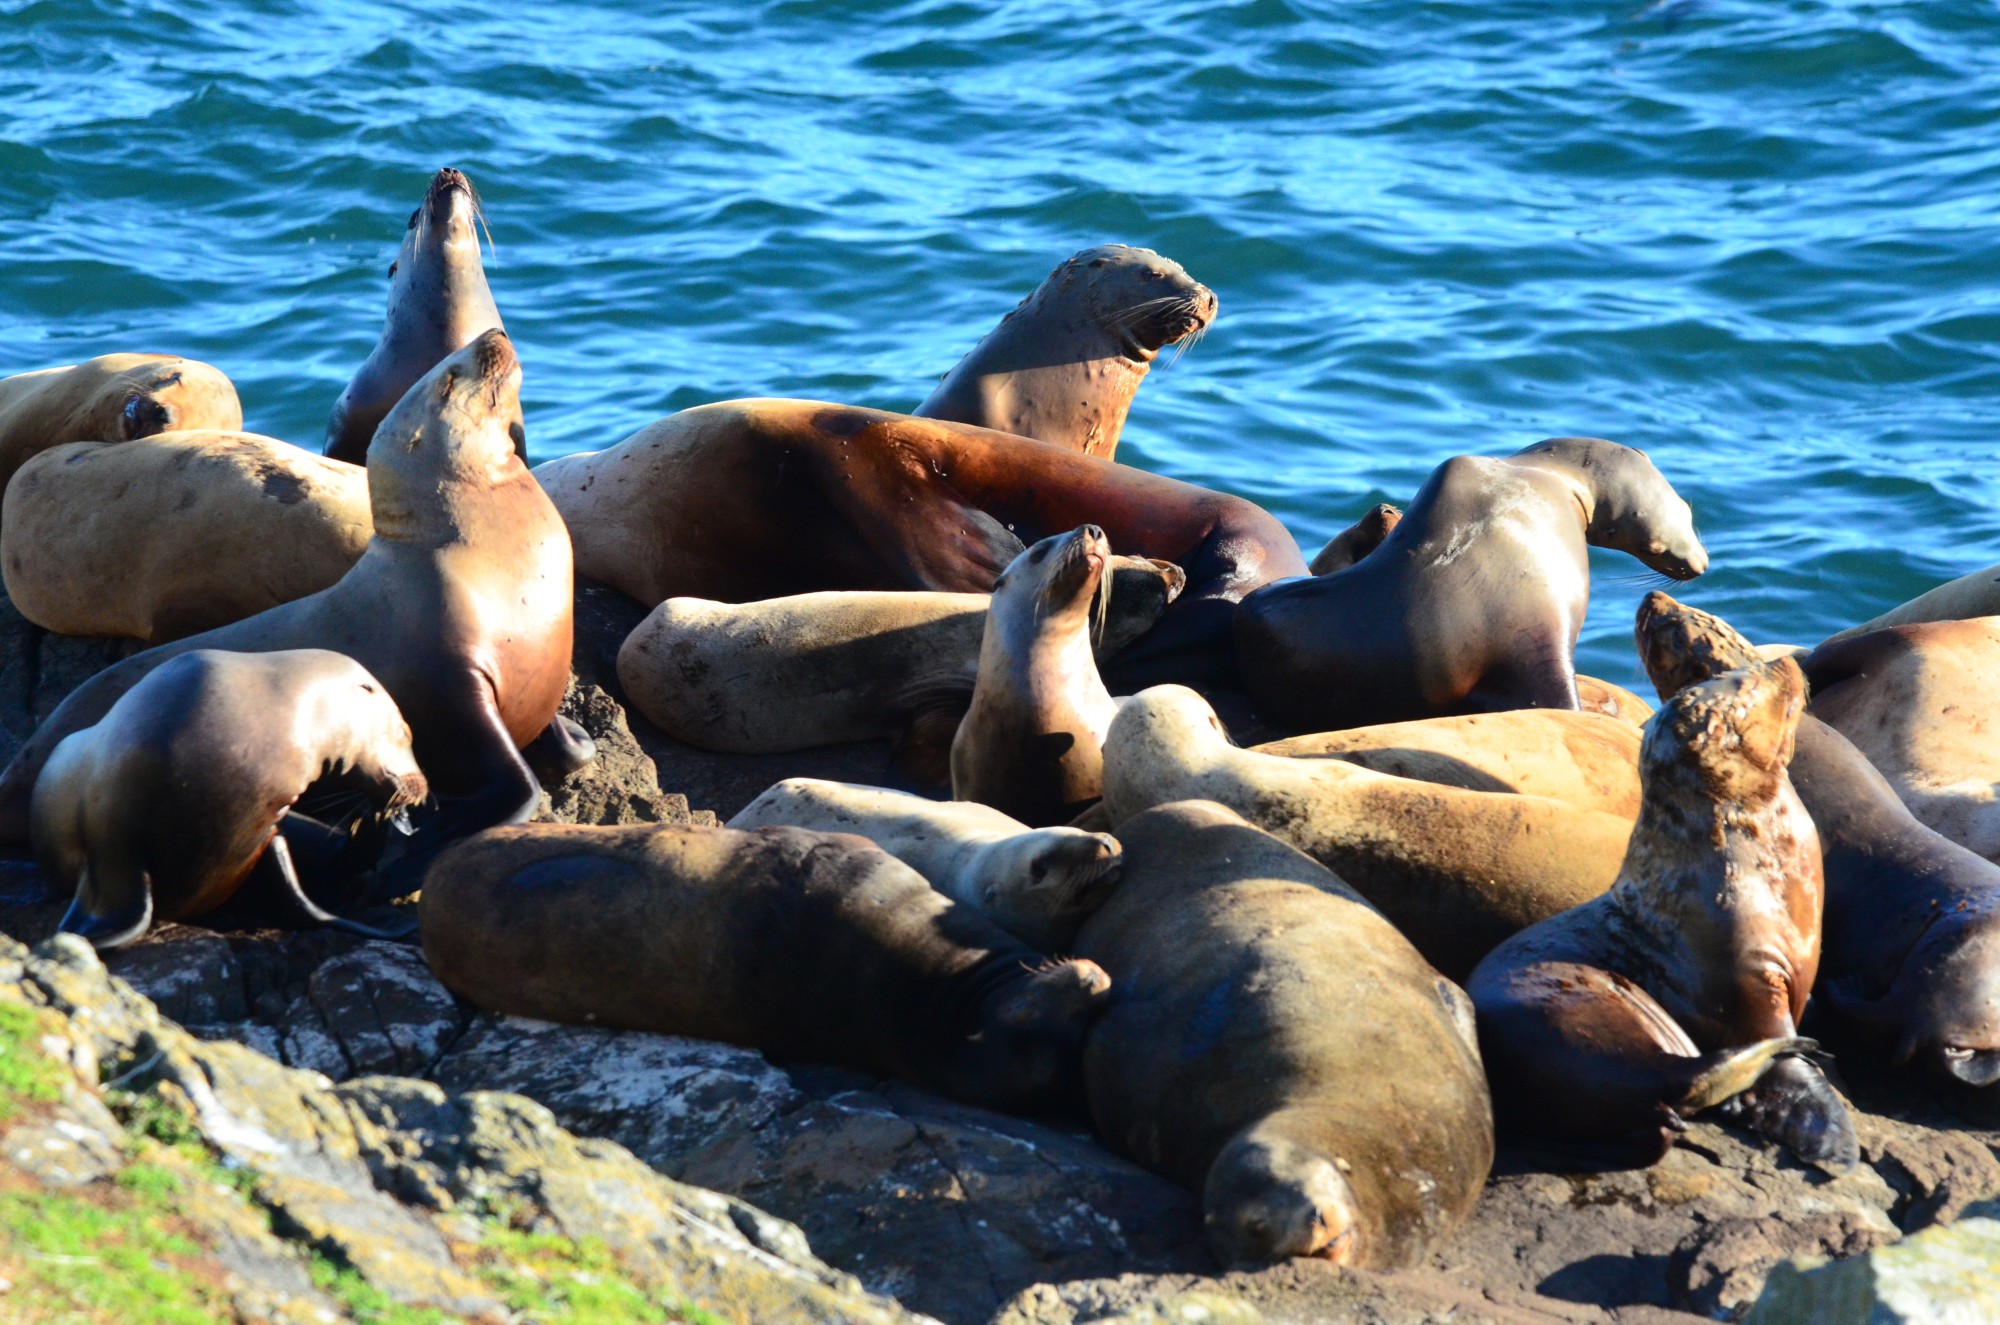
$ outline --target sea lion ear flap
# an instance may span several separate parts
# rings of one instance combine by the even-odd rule
[[[1111,978],[1096,963],[1082,958],[1050,963],[1036,970],[1001,1002],[995,1011],[996,1024],[1011,1030],[1030,1030],[1067,1023],[1081,1024],[1094,1017],[1111,991]]]

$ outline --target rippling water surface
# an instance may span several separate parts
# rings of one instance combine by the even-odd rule
[[[1715,568],[1686,594],[1763,638],[1810,641],[1961,571],[2000,561],[1993,448],[2000,387],[2000,5],[1956,0],[1872,4],[1777,0],[1301,4],[1298,0],[969,3],[772,0],[642,7],[557,0],[443,4],[0,1],[0,374],[122,349],[180,352],[217,363],[239,383],[250,428],[318,448],[331,404],[378,332],[394,245],[433,168],[458,164],[482,189],[491,218],[490,281],[525,362],[529,440],[537,456],[608,445],[664,412],[732,395],[795,394],[905,409],[1064,255],[1105,239],[1157,247],[1220,293],[1222,313],[1206,341],[1143,388],[1120,458],[1264,502],[1312,549],[1377,499],[1405,500],[1447,455],[1508,452],[1551,433],[1600,434],[1645,447],[1696,509]],[[1630,559],[1600,553],[1584,667],[1630,681],[1629,617],[1645,586]]]

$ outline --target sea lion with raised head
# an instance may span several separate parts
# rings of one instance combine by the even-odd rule
[[[1102,529],[1087,524],[1067,534],[1045,538],[1021,553],[996,582],[985,625],[974,692],[950,749],[953,799],[982,802],[1038,828],[1068,822],[1102,794],[1102,742],[1118,707],[1106,689],[1090,646],[1093,606],[1111,551]]]
[[[1086,1043],[1085,1083],[1095,1127],[1108,1144],[1202,1195],[1208,1240],[1224,1265],[1310,1255],[1357,1268],[1397,1268],[1419,1261],[1462,1223],[1481,1191],[1494,1154],[1493,1121],[1469,1004],[1375,908],[1315,861],[1214,803],[1191,801],[1151,809],[1127,820],[1127,878],[1078,935],[1077,951],[1102,965],[1112,980],[1110,1000]]]
[[[1531,707],[1576,709],[1580,706],[1573,658],[1589,597],[1588,546],[1623,549],[1654,570],[1681,580],[1700,575],[1708,564],[1688,507],[1641,451],[1598,439],[1557,437],[1502,458],[1459,456],[1437,467],[1381,546],[1342,572],[1267,585],[1244,597],[1234,620],[1239,671],[1250,698],[1266,718],[1298,730],[1320,730],[1454,714]]]
[[[1131,402],[1162,348],[1199,338],[1216,314],[1218,298],[1174,262],[1148,249],[1112,244],[1082,250],[1059,266],[953,369],[912,413],[1018,434],[1105,459],[1113,458]]]
[[[1231,744],[1212,707],[1191,689],[1171,685],[1152,688],[1122,702],[1104,743],[1104,806],[1114,835],[1131,816],[1155,805],[1190,799],[1215,800],[1312,856],[1370,899],[1445,975],[1459,979],[1493,947],[1517,931],[1601,894],[1615,881],[1632,827],[1631,819],[1538,796],[1468,790],[1398,777],[1334,759],[1293,758],[1242,750]]]
[[[735,603],[831,589],[908,589],[983,593],[1028,543],[1093,522],[1122,554],[1172,561],[1187,573],[1186,587],[1150,632],[1120,654],[1120,675],[1230,669],[1229,622],[1237,598],[1274,578],[1306,573],[1296,542],[1276,519],[1248,501],[1013,435],[947,422],[807,401],[747,400],[700,407],[669,416],[605,451],[552,459],[534,471],[571,528],[578,572],[650,605],[681,595]]]
[[[1401,520],[1403,512],[1392,504],[1383,503],[1377,505],[1352,526],[1333,537],[1309,563],[1310,573],[1316,576],[1329,574],[1350,567],[1370,554],[1383,542]]]
[[[1845,1107],[1810,1060],[1797,1028],[1819,967],[1823,878],[1815,827],[1785,775],[1805,697],[1805,680],[1793,662],[1754,663],[1675,694],[1648,724],[1642,756],[1644,802],[1616,885],[1603,896],[1516,934],[1483,959],[1466,986],[1478,1010],[1482,1049],[1503,1130],[1568,1142],[1597,1142],[1628,1149],[1644,1164],[1660,1159],[1687,1116],[1730,1100],[1732,1111],[1809,1161],[1841,1169],[1855,1164],[1858,1149]]]
[[[505,334],[495,329],[435,367],[385,419],[367,458],[374,534],[359,562],[333,587],[224,627],[141,652],[99,673],[72,693],[21,747],[0,777],[0,843],[26,840],[28,802],[46,760],[62,738],[99,720],[119,698],[164,661],[199,648],[254,653],[317,647],[347,654],[379,679],[412,728],[417,756],[444,807],[421,823],[398,882],[415,885],[411,872],[442,843],[493,824],[526,819],[536,808],[541,790],[520,749],[541,736],[565,764],[580,763],[590,752],[557,713],[569,679],[574,585],[564,525],[515,452],[521,367]]]
[[[1077,1106],[1082,1038],[1107,993],[1108,978],[1089,961],[1048,962],[975,910],[955,903],[906,866],[862,838],[780,827],[748,832],[708,827],[593,827],[541,825],[484,832],[441,855],[425,878],[420,907],[425,956],[444,985],[483,1009],[555,1021],[654,1031],[749,1046],[778,1058],[828,1062],[889,1075],[985,1108],[1045,1113]]]
[[[775,784],[728,821],[727,827],[744,830],[782,826],[863,836],[911,867],[955,902],[978,910],[1040,952],[1066,951],[1078,925],[1101,904],[1120,876],[1120,844],[1110,835],[1061,826],[1034,829],[990,807],[967,801],[942,802],[899,791],[809,778],[791,778]]]
[[[240,430],[244,418],[234,384],[220,371],[205,363],[166,354],[108,354],[74,365],[27,372],[0,379],[0,489],[4,487],[21,465],[38,453],[55,446],[78,441],[122,442],[176,430],[205,429]]]
[[[1990,860],[2000,859],[2000,750],[2000,704],[1992,684],[2000,672],[2000,616],[1917,623],[1837,638],[1798,658],[1813,688],[1810,712],[1848,738],[1884,776],[1916,818],[1936,832]]]
[[[1813,1009],[1855,1040],[1898,1066],[1914,1061],[1966,1084],[1983,1087],[2000,1081],[2000,867],[1932,831],[1914,818],[1884,778],[1850,741],[1808,711],[1799,725],[1789,776],[1818,830],[1826,882],[1822,956]],[[1663,699],[1718,674],[1758,662],[1756,650],[1726,622],[1655,591],[1640,606],[1635,630],[1641,657]]]
[[[108,950],[140,938],[155,918],[174,921],[206,917],[247,889],[294,923],[344,923],[308,898],[304,885],[330,836],[353,838],[305,816],[325,801],[345,807],[347,820],[374,824],[424,800],[428,789],[413,754],[409,727],[378,681],[351,658],[322,650],[290,650],[251,654],[196,650],[164,662],[119,698],[96,724],[72,733],[55,748],[35,787],[32,804],[34,852],[47,879],[75,897],[60,927]],[[374,863],[365,850],[344,871],[356,874]]]
[[[422,204],[411,214],[397,256],[388,269],[389,294],[387,318],[376,345],[336,402],[329,422],[324,455],[337,460],[363,465],[376,429],[414,383],[485,331],[504,328],[485,276],[479,250],[479,230],[484,218],[476,192],[463,172],[447,167],[435,173]],[[518,417],[513,423],[516,452],[526,461],[525,434]]]
[[[740,604],[688,598],[667,599],[630,633],[617,656],[618,678],[631,705],[668,735],[704,750],[731,753],[776,753],[907,734],[917,716],[939,709],[948,720],[947,744],[972,696],[990,595],[907,591],[826,591]],[[1180,591],[1186,577],[1170,563],[1113,556],[1102,632],[1092,640],[1096,657],[1107,660],[1152,626]]]
[[[156,644],[233,622],[336,584],[360,557],[373,531],[365,472],[266,437],[237,432],[176,431],[125,443],[74,443],[44,452],[23,466],[7,489],[0,517],[0,567],[10,599],[31,622],[58,634],[133,638]]]

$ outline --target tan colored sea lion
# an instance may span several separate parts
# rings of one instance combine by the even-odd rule
[[[0,487],[4,487],[19,467],[35,455],[54,446],[77,441],[125,441],[169,431],[195,429],[240,430],[244,418],[234,384],[216,368],[195,360],[156,354],[108,354],[75,365],[28,372],[0,379]]]
[[[1965,620],[1924,622],[1840,637],[1799,658],[1813,689],[1811,713],[1846,736],[1887,779],[1914,816],[1936,832],[1990,860],[2000,859],[2000,700],[1994,685],[2000,674],[2000,616]]]
[[[831,591],[739,604],[676,597],[661,604],[628,636],[616,660],[620,683],[633,707],[668,735],[703,749],[731,753],[778,753],[861,740],[905,736],[915,718],[935,709],[948,719],[946,743],[971,700],[990,595],[909,591]],[[1186,577],[1169,563],[1113,556],[1102,633],[1092,639],[1097,658],[1109,658],[1151,627],[1178,594]]]
[[[1148,249],[1112,244],[1082,250],[1059,266],[953,369],[912,413],[1018,434],[1105,459],[1113,458],[1131,402],[1162,347],[1198,339],[1218,311],[1217,297],[1174,262]]]
[[[1785,776],[1806,691],[1797,664],[1783,660],[1734,670],[1675,694],[1648,725],[1643,754],[1645,799],[1618,882],[1606,895],[1525,930],[1486,956],[1467,985],[1479,1013],[1482,1047],[1502,1127],[1560,1141],[1597,1141],[1636,1147],[1644,1164],[1662,1157],[1685,1117],[1721,1103],[1810,1162],[1851,1168],[1859,1154],[1847,1111],[1806,1053],[1797,1028],[1819,967],[1823,874],[1814,824]]]
[[[983,802],[1035,827],[1067,823],[1102,793],[1102,741],[1118,708],[1105,687],[1091,649],[1091,609],[1111,553],[1102,529],[1087,524],[1067,534],[1041,540],[1018,556],[996,582],[984,628],[975,689],[952,745],[950,761],[953,799]]]
[[[1127,820],[1128,877],[1079,934],[1077,951],[1102,965],[1112,979],[1112,997],[1086,1043],[1085,1082],[1095,1126],[1108,1144],[1202,1194],[1209,1243],[1224,1264],[1315,1256],[1353,1267],[1394,1268],[1418,1262],[1461,1223],[1482,1190],[1494,1153],[1493,1119],[1467,998],[1434,970],[1378,911],[1315,861],[1214,803],[1194,801],[1154,808]]]
[[[503,332],[491,331],[432,370],[385,419],[367,459],[374,535],[356,567],[331,588],[224,627],[142,652],[100,673],[73,692],[26,742],[0,777],[0,843],[26,840],[28,802],[46,760],[64,736],[98,721],[122,695],[168,659],[200,648],[252,652],[324,647],[350,656],[378,677],[413,729],[416,754],[444,808],[421,823],[398,882],[415,886],[411,872],[442,844],[460,835],[534,813],[541,790],[519,749],[542,733],[558,748],[577,744],[556,713],[569,679],[574,584],[563,524],[517,456],[512,438],[519,416],[520,364]]]
[[[1438,467],[1380,547],[1344,571],[1267,585],[1244,597],[1234,620],[1239,673],[1260,714],[1295,730],[1329,730],[1372,723],[1525,707],[1579,708],[1573,654],[1589,600],[1588,545],[1625,550],[1654,570],[1682,580],[1701,574],[1708,564],[1687,505],[1641,451],[1598,439],[1557,437],[1503,458],[1459,456]]]
[[[483,1008],[556,1021],[655,1031],[750,1046],[775,1057],[835,1063],[894,1076],[987,1108],[1040,1113],[1076,1105],[1082,1040],[1109,987],[1103,971],[1088,961],[1048,962],[972,908],[955,904],[906,866],[862,838],[777,827],[750,833],[708,827],[593,827],[540,825],[484,832],[441,855],[424,881],[420,914],[426,959],[445,986]]]
[[[1152,806],[1192,798],[1218,801],[1312,856],[1366,896],[1448,977],[1460,978],[1495,945],[1521,929],[1601,894],[1615,880],[1633,824],[1629,819],[1536,796],[1471,791],[1383,774],[1335,759],[1302,759],[1243,751],[1230,744],[1214,711],[1198,694],[1184,687],[1161,685],[1122,702],[1104,744],[1104,802],[1115,834],[1130,816]]]
[[[1247,501],[1009,434],[945,422],[807,401],[749,400],[700,407],[667,417],[607,451],[562,457],[534,471],[571,528],[578,572],[650,605],[681,595],[739,602],[831,589],[911,589],[983,593],[1026,544],[1094,522],[1123,554],[1170,561],[1186,571],[1187,586],[1154,628],[1120,655],[1120,670],[1230,667],[1228,624],[1237,598],[1274,578],[1306,573],[1296,542],[1275,518]]]
[[[1309,563],[1309,572],[1317,577],[1348,568],[1374,551],[1402,519],[1403,512],[1392,504],[1383,503],[1377,505],[1352,526],[1333,537]]]
[[[123,444],[75,443],[43,453],[25,464],[8,487],[0,519],[0,563],[8,595],[29,621],[58,634],[128,637],[156,644],[223,625],[332,586],[359,560],[373,531],[365,472],[266,437],[236,432],[178,431]]]
[[[75,897],[61,927],[108,950],[140,938],[154,919],[183,920],[209,915],[248,887],[293,923],[340,922],[309,899],[301,883],[327,830],[313,822],[296,865],[288,836],[293,810],[310,811],[309,788],[357,807],[360,817],[375,821],[423,801],[428,791],[412,751],[409,728],[381,685],[351,658],[322,650],[291,650],[252,654],[197,650],[163,663],[121,696],[96,724],[66,736],[50,756],[35,787],[32,805],[34,851],[47,879]],[[348,873],[373,863],[362,859]]]
[[[479,229],[484,219],[476,193],[464,173],[448,167],[435,173],[423,202],[411,215],[395,261],[388,267],[389,293],[387,318],[374,349],[337,400],[329,422],[325,456],[363,465],[375,430],[410,388],[443,360],[489,329],[505,329],[484,275],[479,249]],[[526,461],[525,434],[519,417],[513,423],[516,452]]]
[[[1655,711],[1654,707],[1640,696],[1622,687],[1585,674],[1578,674],[1576,678],[1579,706],[1582,711],[1620,719],[1635,727],[1642,727]]]
[[[2000,565],[1972,572],[1934,588],[1875,617],[1832,635],[1823,643],[1828,644],[1891,627],[1941,621],[1961,620],[2000,615]]]
[[[1498,713],[1412,721],[1295,737],[1252,747],[1253,752],[1299,758],[1334,758],[1390,775],[1474,790],[1539,796],[1633,820],[1640,806],[1639,728],[1598,714],[1527,708]]]
[[[1813,1008],[1843,1035],[1899,1067],[1912,1061],[1971,1086],[2000,1083],[2000,867],[1917,822],[1874,766],[1843,735],[1808,712],[1800,722],[1789,776],[1818,830],[1826,879],[1822,958]],[[1640,606],[1635,632],[1641,658],[1663,697],[1758,661],[1755,649],[1725,621],[1654,591]]]
[[[967,801],[937,801],[904,792],[809,778],[792,778],[773,785],[729,821],[727,827],[743,830],[783,826],[863,836],[908,865],[955,902],[979,910],[1003,928],[1041,952],[1066,951],[1080,923],[1100,905],[1120,877],[1121,846],[1111,835],[1058,826],[1034,829],[990,807]]]

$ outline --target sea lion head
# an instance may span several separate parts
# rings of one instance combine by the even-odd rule
[[[992,844],[981,874],[988,880],[980,907],[1003,927],[1041,951],[1061,950],[1069,943],[1082,921],[1101,907],[1122,871],[1122,848],[1111,835],[1066,827],[1053,827],[1013,835]]]
[[[1899,1039],[1889,1058],[1898,1066],[1915,1060],[1965,1084],[1982,1087],[2000,1082],[2000,909],[1990,904],[1973,913],[1971,909],[1936,916],[1902,964],[1895,982],[1883,1002],[1885,1012],[1893,1008]],[[1843,1005],[1837,991],[1829,1001]]]
[[[1213,1161],[1203,1187],[1205,1233],[1216,1256],[1225,1266],[1264,1265],[1294,1257],[1317,1257],[1339,1264],[1355,1264],[1362,1251],[1362,1224],[1356,1213],[1353,1191],[1335,1162],[1319,1152],[1274,1135],[1269,1121],[1234,1138]]]
[[[1635,643],[1644,668],[1662,699],[1671,698],[1676,692],[1726,672],[1750,667],[1762,660],[1754,647],[1730,625],[1714,615],[1683,604],[1661,591],[1653,591],[1641,602],[1635,621]]]
[[[1220,308],[1217,296],[1175,262],[1151,250],[1111,243],[1078,252],[1055,270],[1037,293],[1038,298],[1077,297],[1087,319],[1111,337],[1125,357],[1148,364],[1164,346],[1200,336]]]
[[[1709,557],[1695,530],[1692,511],[1642,450],[1598,438],[1565,437],[1545,440],[1523,450],[1519,456],[1546,458],[1570,470],[1591,493],[1591,509],[1586,524],[1586,539],[1590,544],[1628,553],[1653,570],[1677,580],[1689,580],[1706,572]]]
[[[1692,685],[1673,694],[1647,723],[1640,759],[1646,806],[1671,804],[1677,816],[1691,796],[1742,811],[1767,806],[1782,790],[1807,692],[1802,670],[1787,657],[1773,662],[1758,661]]]
[[[1080,1095],[1082,1046],[1089,1027],[1102,1010],[1111,988],[1110,977],[1094,961],[1072,959],[1048,962],[1030,971],[1012,967],[1012,978],[988,998],[979,1032],[959,1045],[943,1064],[943,1076],[952,1093],[1004,1111],[1046,1111],[1052,1102],[1076,1103]]]
[[[1059,627],[1085,622],[1095,604],[1109,606],[1098,594],[1111,560],[1110,542],[1100,527],[1093,524],[1040,540],[1020,553],[995,581],[989,620],[1009,619],[1008,602],[1032,602],[1028,620],[1037,634],[1051,625]]]
[[[453,485],[491,486],[525,470],[516,452],[523,430],[520,401],[521,365],[505,332],[494,327],[423,375],[384,419],[366,455],[375,537],[395,541],[427,541],[454,536],[448,501],[439,496]]]
[[[123,374],[124,392],[116,424],[107,436],[130,441],[166,432],[196,429],[240,430],[243,421],[240,402],[232,382],[218,370],[200,361],[161,356],[147,361]]]

